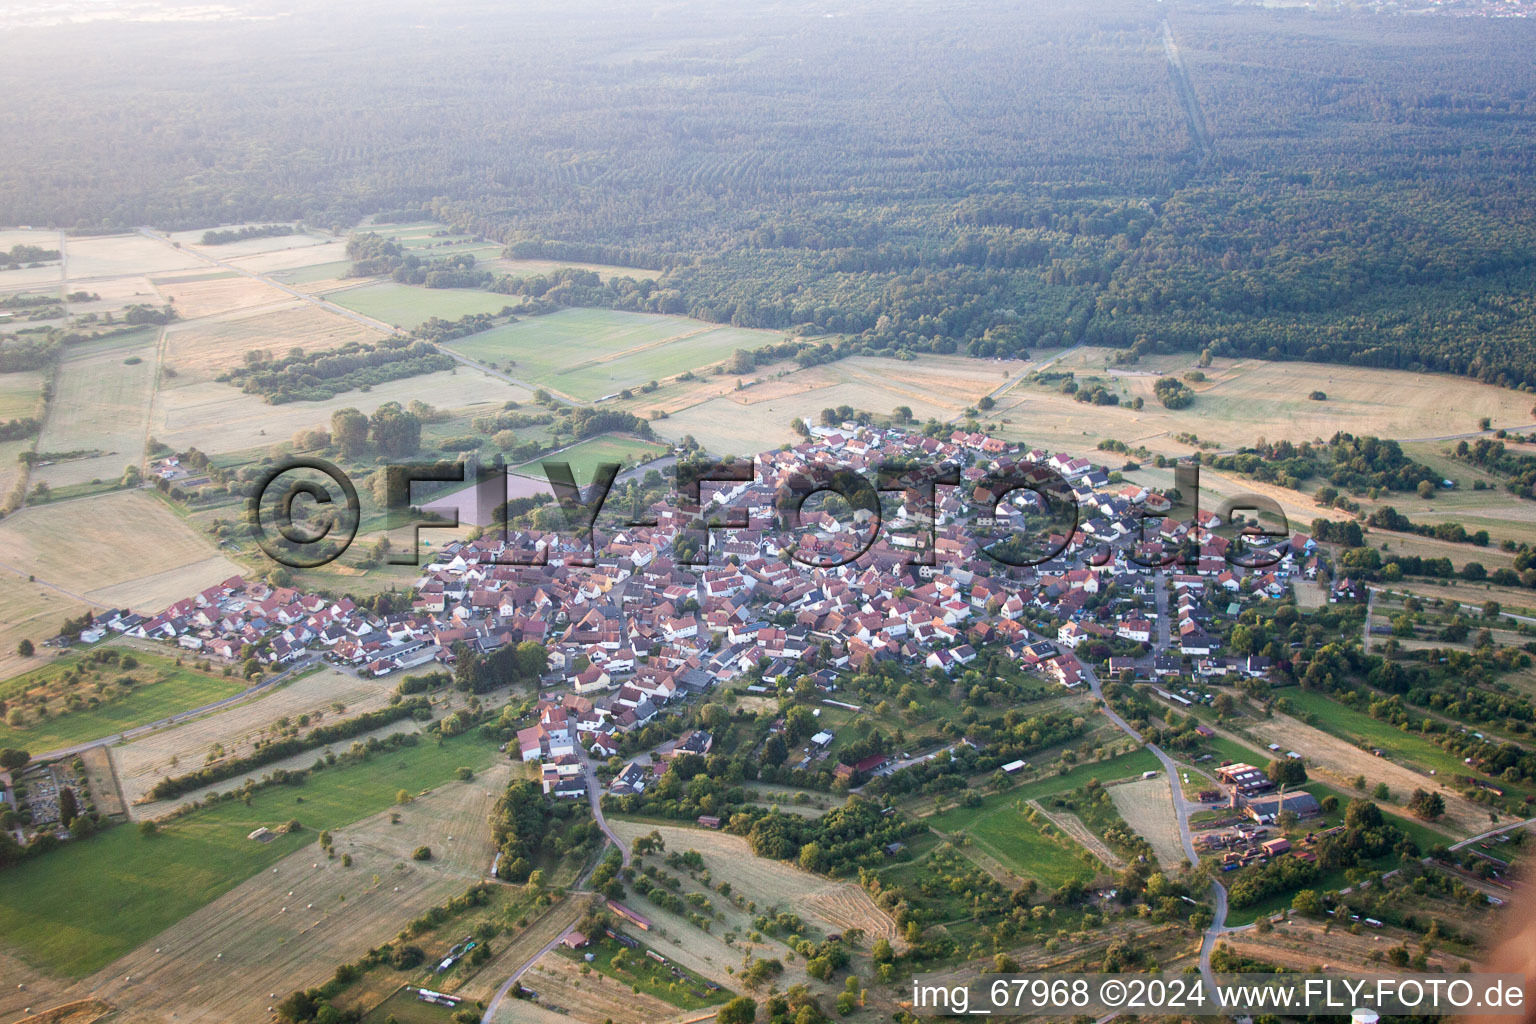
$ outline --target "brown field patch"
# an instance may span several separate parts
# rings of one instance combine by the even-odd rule
[[[467,999],[489,1001],[505,979],[542,949],[544,945],[558,937],[579,920],[593,903],[592,898],[570,897],[557,903],[532,920],[528,926],[505,943],[480,970],[453,992]]]
[[[243,756],[284,717],[296,721],[300,715],[310,715],[311,725],[300,733],[386,706],[396,681],[357,677],[328,667],[273,690],[265,691],[242,703],[143,736],[110,749],[125,798],[131,805],[143,797],[163,776],[189,773],[203,766],[215,744],[221,745],[227,757]],[[213,787],[224,791],[239,784],[238,778]],[[271,771],[269,765],[254,773],[258,777]],[[311,750],[303,763],[313,763],[314,754]],[[336,703],[344,705],[344,711],[333,710]],[[182,797],[177,802],[187,802],[191,797]]]
[[[6,983],[0,985],[0,1018],[9,1021],[24,1018],[27,1014],[61,1003],[66,984],[39,972],[8,953],[0,951],[0,976]]]
[[[1121,871],[1126,865],[1124,860],[1116,854],[1074,813],[1060,809],[1048,810],[1036,800],[1030,799],[1028,804],[1075,843],[1083,847],[1111,871]]]
[[[1128,827],[1148,841],[1165,872],[1172,872],[1187,862],[1179,830],[1177,814],[1173,805],[1168,779],[1161,772],[1158,777],[1110,786],[1107,790],[1115,807]]]
[[[594,971],[583,976],[577,964],[555,951],[544,955],[522,979],[523,984],[539,993],[539,1003],[551,1008],[558,1007],[571,1019],[591,1024],[602,1024],[606,1019],[618,1024],[650,1024],[670,1018],[680,1012],[675,1006],[647,993],[636,993],[620,981]]]
[[[215,272],[194,278],[156,278],[156,288],[174,305],[181,318],[188,320],[214,314],[290,300],[290,295],[266,283],[231,271]]]
[[[92,801],[103,815],[114,815],[125,814],[126,810],[107,748],[97,746],[84,751],[80,756],[85,766],[86,779]]]
[[[530,401],[533,393],[476,370],[461,367],[454,371],[445,371],[379,384],[366,391],[349,391],[323,401],[269,405],[257,396],[246,394],[232,386],[209,380],[163,390],[156,399],[152,430],[157,439],[179,451],[193,445],[210,454],[261,448],[290,438],[299,428],[328,427],[332,411],[353,406],[368,415],[385,403],[395,401],[405,404],[417,398],[444,410],[480,406],[497,410],[507,400]]]
[[[267,1021],[267,1008],[294,989],[315,985],[329,978],[337,964],[350,961],[393,936],[408,919],[459,894],[483,876],[493,853],[484,821],[507,779],[507,766],[499,764],[468,783],[448,783],[396,811],[402,822],[391,826],[388,811],[333,831],[338,860],[327,860],[315,844],[296,852],[173,926],[77,986],[77,990],[118,1004],[124,1023]],[[432,862],[411,861],[410,851],[427,842],[437,854]],[[340,865],[339,853],[352,855],[352,867]]]
[[[54,488],[98,480],[116,481],[128,466],[143,463],[150,403],[155,381],[159,331],[145,330],[121,337],[82,342],[67,347],[60,363],[54,392],[37,444],[38,453],[101,452],[99,456],[39,464],[32,472],[33,483],[44,482]]]
[[[1230,933],[1221,940],[1238,953],[1284,967],[1305,970],[1319,965],[1334,970],[1377,972],[1382,966],[1370,959],[1372,953],[1384,956],[1386,950],[1405,941],[1415,951],[1422,936],[1390,927],[1379,929],[1364,928],[1361,935],[1352,935],[1347,928],[1336,927],[1325,933],[1322,923],[1308,920],[1296,919],[1287,923],[1277,924],[1271,933],[1263,936],[1253,929]],[[1464,957],[1436,949],[1429,954],[1429,970],[1452,972],[1457,970]]]
[[[862,930],[870,943],[881,938],[896,942],[899,935],[893,920],[876,905],[865,890],[852,882],[840,886],[824,889],[805,899],[803,905],[811,910],[819,917],[844,931],[855,928]]]
[[[0,521],[0,559],[17,572],[35,575],[37,580],[65,590],[71,596],[103,606],[127,607],[152,612],[242,571],[239,566],[219,555],[207,539],[156,499],[141,491],[124,491],[81,500],[24,509]]]
[[[1530,405],[1520,393],[1446,375],[1328,364],[1219,359],[1203,371],[1211,379],[1196,385],[1197,401],[1185,410],[1167,410],[1156,400],[1151,387],[1160,375],[1178,375],[1195,367],[1197,355],[1159,357],[1126,367],[1105,366],[1114,353],[1107,349],[1085,347],[1067,354],[1053,369],[1076,371],[1079,382],[1094,376],[1122,398],[1119,406],[1095,406],[1077,402],[1054,387],[1023,384],[1005,396],[991,415],[1010,421],[1003,434],[1045,447],[1090,448],[1107,436],[1169,454],[1186,454],[1192,449],[1174,440],[1176,433],[1191,432],[1229,448],[1252,443],[1258,437],[1299,441],[1326,438],[1339,431],[1393,438],[1420,438],[1474,430],[1485,415],[1498,427],[1531,423]],[[1327,401],[1312,401],[1307,396],[1316,389],[1327,393]],[[1137,396],[1144,399],[1144,409],[1132,410],[1128,403]]]
[[[1305,757],[1309,774],[1317,775],[1347,793],[1355,777],[1362,774],[1373,783],[1384,782],[1401,799],[1415,788],[1438,789],[1445,801],[1445,817],[1428,827],[1450,827],[1462,835],[1474,834],[1488,828],[1488,812],[1450,789],[1442,787],[1439,780],[1386,758],[1379,758],[1341,739],[1292,717],[1276,712],[1270,718],[1246,723],[1247,730],[1261,743],[1275,742],[1283,749],[1301,752]]]
[[[9,571],[0,572],[0,680],[43,665],[49,656],[47,648],[42,647],[42,641],[56,634],[64,619],[80,615],[88,606],[84,603],[43,584],[27,581],[25,572],[18,576]],[[17,646],[22,639],[30,639],[40,653],[31,658],[22,658],[17,652]],[[0,560],[10,564],[9,555],[0,552]]]
[[[1025,368],[1023,363],[978,360],[931,355],[911,361],[874,357],[855,357],[777,377],[681,411],[652,425],[661,436],[676,440],[689,433],[708,449],[721,454],[749,454],[771,446],[800,440],[789,427],[797,417],[818,423],[821,409],[846,405],[885,416],[900,404],[910,407],[917,419],[951,420],[978,399],[1002,386],[1009,376]]]
[[[252,272],[262,274],[338,261],[346,259],[344,240],[331,239],[309,245],[270,250],[262,253],[238,255],[234,254],[225,255],[220,250],[225,247],[217,247],[212,250],[203,250]]]
[[[70,302],[67,307],[71,315],[114,312],[133,304],[160,305],[165,299],[147,276],[131,275],[122,277],[72,285],[66,291],[82,291],[97,295],[99,299],[87,302]]]
[[[294,299],[262,283],[240,276],[230,279],[261,289],[269,306],[258,311],[238,310],[192,322],[174,324],[167,329],[165,361],[179,375],[165,383],[171,390],[195,381],[208,381],[234,366],[243,365],[246,351],[259,348],[279,356],[296,347],[306,351],[337,348],[350,342],[377,343],[381,333],[304,301]],[[239,393],[235,388],[224,385],[231,393]]]
[[[113,1007],[99,1000],[93,999],[86,999],[65,1004],[24,1018],[16,1024],[89,1024],[113,1012]]]
[[[68,273],[71,281],[84,281],[95,278],[150,274],[208,266],[203,260],[189,251],[179,250],[164,242],[135,233],[124,235],[69,238],[65,240]]]

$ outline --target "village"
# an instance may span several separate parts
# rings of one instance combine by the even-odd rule
[[[353,602],[236,576],[151,614],[119,610],[98,615],[79,636],[86,645],[116,634],[160,642],[211,660],[272,673],[321,661],[370,677],[455,663],[531,640],[548,651],[537,722],[519,732],[512,756],[539,765],[546,794],[582,797],[595,780],[582,766],[585,753],[604,760],[621,752],[620,737],[652,722],[663,709],[752,671],[751,692],[764,693],[805,675],[834,707],[839,674],[853,666],[890,660],[950,675],[976,660],[979,649],[1001,649],[1023,668],[1072,691],[1084,687],[1090,669],[1080,651],[1111,652],[1095,664],[1112,678],[1148,682],[1170,705],[1208,704],[1207,679],[1264,677],[1271,666],[1260,656],[1223,657],[1219,638],[1248,602],[1286,595],[1293,576],[1313,580],[1326,571],[1310,539],[1298,533],[1271,545],[1267,568],[1247,569],[1228,558],[1233,540],[1216,532],[1224,523],[1204,509],[1190,523],[1157,516],[1172,502],[1080,457],[1019,448],[982,434],[956,431],[947,439],[848,423],[814,428],[805,444],[759,455],[753,480],[720,485],[702,501],[704,516],[735,517],[740,526],[710,530],[710,566],[685,565],[669,556],[671,545],[702,518],[698,509],[654,506],[655,525],[620,529],[604,540],[600,565],[580,566],[583,545],[567,537],[523,531],[442,545],[415,582],[410,610],[379,616]],[[868,471],[898,458],[958,469],[963,487],[935,489],[930,519],[901,503],[891,529],[870,539],[859,515],[849,525],[824,512],[806,512],[797,535],[776,526],[775,495],[808,464]],[[1048,538],[1055,555],[1035,566],[1011,567],[993,559],[967,527],[978,517],[964,490],[1000,471],[1026,472],[1042,466],[1069,482],[1078,512],[1074,532]],[[614,794],[635,793],[678,752],[709,753],[712,738],[700,729],[623,768],[611,782]],[[1023,529],[1045,502],[1022,488],[981,510],[992,523]],[[835,769],[850,784],[897,769],[897,760],[877,755]],[[798,755],[804,765],[823,757],[834,733],[822,729]],[[932,535],[931,565],[920,564],[927,535]]]

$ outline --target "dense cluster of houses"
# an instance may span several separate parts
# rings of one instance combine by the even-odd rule
[[[1078,457],[1017,448],[987,435],[957,431],[946,439],[848,424],[814,430],[804,444],[758,455],[754,480],[712,486],[696,508],[655,505],[653,525],[623,528],[603,537],[597,566],[582,566],[585,543],[551,533],[523,532],[445,545],[421,571],[410,610],[378,617],[352,603],[234,577],[148,617],[116,612],[97,625],[230,660],[253,657],[276,668],[313,654],[375,676],[532,640],[549,650],[548,689],[564,696],[541,707],[539,723],[518,736],[518,755],[553,768],[545,788],[571,794],[581,778],[574,744],[602,753],[617,750],[616,736],[645,725],[668,704],[760,667],[764,684],[813,673],[817,686],[835,690],[837,668],[892,659],[948,673],[962,671],[986,646],[1071,689],[1084,681],[1081,649],[1103,642],[1148,645],[1167,629],[1174,642],[1137,671],[1159,677],[1267,672],[1263,659],[1221,659],[1215,619],[1235,615],[1246,597],[1283,595],[1292,575],[1318,571],[1313,544],[1299,535],[1277,545],[1278,564],[1252,571],[1228,562],[1229,540],[1212,532],[1220,520],[1203,511],[1193,523],[1146,516],[1169,510],[1169,500]],[[1049,538],[1060,553],[1039,565],[1000,572],[971,529],[974,496],[990,470],[1048,468],[1067,480],[1080,510],[1073,534]],[[936,488],[931,510],[900,505],[872,540],[866,512],[843,522],[824,512],[807,511],[793,534],[780,528],[778,494],[811,467],[849,468],[868,477],[891,460],[958,470],[961,486]],[[1151,565],[1179,551],[1195,555],[1169,576],[1169,622],[1157,621]],[[1015,490],[985,513],[998,525],[1017,524],[1044,502],[1029,490]],[[709,564],[695,567],[674,559],[674,542],[689,532],[708,541]],[[1062,622],[1051,643],[1030,632],[1046,616]],[[703,519],[730,515],[742,525],[702,531]]]

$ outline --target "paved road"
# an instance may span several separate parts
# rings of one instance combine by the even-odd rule
[[[588,798],[597,824],[602,831],[621,853],[623,868],[630,865],[631,855],[629,850],[607,822],[601,806],[601,790],[590,755],[578,741],[576,748],[582,763],[587,786]]]
[[[1185,798],[1180,781],[1180,769],[1177,762],[1156,745],[1148,742],[1104,700],[1101,682],[1096,673],[1088,664],[1082,662],[1084,675],[1094,696],[1101,704],[1103,713],[1118,728],[1137,742],[1143,744],[1161,763],[1168,777],[1183,849],[1190,864],[1198,866],[1199,858],[1194,846],[1189,821],[1193,808]],[[1210,957],[1218,938],[1228,930],[1225,924],[1228,911],[1227,892],[1221,884],[1213,878],[1210,890],[1214,906],[1214,916],[1202,939],[1200,963],[1201,972],[1210,991],[1214,992],[1214,976],[1210,963]],[[1164,571],[1157,571],[1154,581],[1155,592],[1159,597],[1159,642],[1156,646],[1159,652],[1168,649],[1167,592]]]
[[[553,950],[573,930],[573,926],[568,927],[517,968],[511,975],[498,989],[489,1003],[481,1019],[481,1024],[490,1024],[494,1017],[501,1003],[520,979],[539,959]]]
[[[32,755],[34,761],[51,760],[75,755],[91,749],[133,739],[150,732],[237,704],[260,692],[280,684],[294,675],[311,667],[322,660],[322,655],[316,654],[296,662],[287,668],[236,694],[211,703],[114,734],[84,743]]]

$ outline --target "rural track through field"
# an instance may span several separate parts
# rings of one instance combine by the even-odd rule
[[[320,654],[293,664],[278,674],[264,679],[259,683],[238,693],[211,703],[91,741],[32,755],[34,760],[41,761],[71,756],[96,747],[113,745],[121,741],[127,741],[168,726],[180,723],[234,705],[287,681],[291,677],[321,662]]]
[[[551,909],[546,916],[530,925],[528,932],[549,922],[560,925],[559,931],[536,952],[524,960],[498,988],[490,1000],[481,1018],[481,1024],[491,1024],[502,1002],[512,989],[537,961],[555,949],[564,937],[572,931],[580,915],[580,907],[572,901],[566,901]]]

